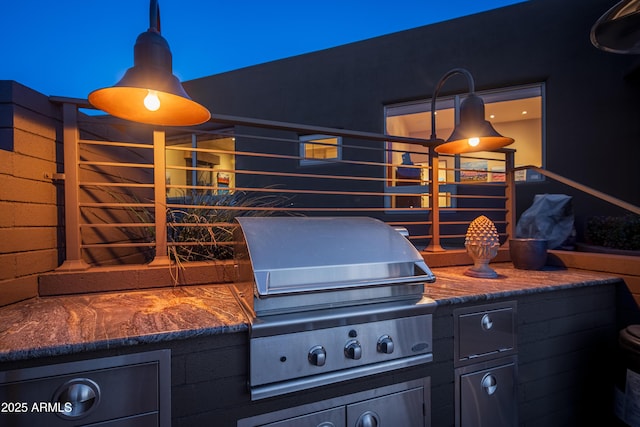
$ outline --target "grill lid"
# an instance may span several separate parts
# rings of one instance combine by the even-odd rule
[[[435,278],[420,254],[410,242],[397,231],[383,222],[372,218],[360,217],[323,217],[319,218],[281,217],[238,217],[239,231],[243,234],[235,239],[241,246],[235,250],[238,258],[246,257],[250,260],[257,297],[307,292],[406,283],[434,282]]]

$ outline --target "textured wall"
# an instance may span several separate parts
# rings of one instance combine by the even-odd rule
[[[52,180],[53,175],[61,170],[62,147],[61,138],[61,124],[58,110],[45,96],[12,81],[0,81],[0,306],[34,296],[37,292],[38,274],[55,269],[59,264],[63,233],[61,229],[60,208],[63,198],[61,181]]]
[[[549,170],[636,205],[640,204],[638,159],[640,155],[640,127],[637,98],[640,88],[637,58],[633,55],[617,55],[598,50],[590,43],[589,34],[592,26],[614,3],[610,0],[531,0],[519,4],[350,44],[186,82],[185,87],[194,98],[203,103],[215,114],[228,114],[366,131],[383,132],[384,105],[432,97],[436,82],[448,70],[455,67],[464,67],[474,75],[477,90],[483,90],[541,82],[545,83],[544,166]],[[576,211],[581,220],[595,214],[619,214],[621,210],[547,179],[541,184],[518,185],[518,213],[529,207],[535,193],[565,193],[574,195]],[[453,78],[446,82],[439,95],[467,92],[466,84],[463,78]]]

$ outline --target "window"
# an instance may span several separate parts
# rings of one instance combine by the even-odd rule
[[[173,140],[168,140],[166,153],[167,173],[166,171],[167,193],[168,198],[177,198],[196,195],[226,195],[235,188],[235,140],[232,136],[203,134],[205,135],[191,135],[181,136]]]
[[[300,166],[313,165],[325,163],[332,160],[340,160],[342,156],[342,138],[340,137],[325,135],[319,135],[314,135],[300,136]]]
[[[508,147],[516,150],[515,159],[515,166],[530,165],[542,167],[544,163],[544,150],[543,133],[544,121],[543,106],[544,84],[537,84],[476,93],[484,99],[486,119],[490,121],[499,133],[514,138],[515,142]],[[427,207],[427,197],[418,195],[428,193],[427,179],[429,160],[428,149],[413,145],[389,142],[387,146],[388,150],[388,162],[391,166],[387,170],[387,183],[385,191],[392,194],[387,205],[391,207],[403,207],[407,202],[409,207]],[[484,153],[481,160],[472,155],[440,156],[438,181],[447,183],[479,180],[488,181],[501,181],[505,180],[503,162],[491,161],[491,153]],[[430,100],[387,106],[385,110],[385,121],[386,133],[392,135],[429,139],[431,132]],[[440,97],[436,103],[436,129],[438,137],[446,140],[453,130],[462,96]],[[441,202],[451,203],[446,195],[455,194],[455,185],[440,185],[441,195]],[[524,172],[515,178],[521,181],[533,181],[543,179],[538,173]],[[415,175],[413,180],[409,180],[402,176],[410,171]],[[395,194],[411,193],[412,200],[405,196]],[[450,203],[442,206],[451,207]]]

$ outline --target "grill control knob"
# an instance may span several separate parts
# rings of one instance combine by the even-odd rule
[[[378,339],[377,344],[377,352],[385,354],[389,354],[393,353],[394,349],[394,343],[392,339],[389,335],[383,335]]]
[[[346,343],[344,350],[345,357],[355,360],[359,360],[362,356],[362,348],[360,344],[357,340],[351,340]]]
[[[308,357],[309,363],[316,366],[324,366],[326,361],[326,351],[324,347],[319,345],[313,347],[309,350]]]

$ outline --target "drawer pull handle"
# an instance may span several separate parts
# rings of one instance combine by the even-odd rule
[[[481,319],[481,323],[482,329],[486,331],[490,330],[493,326],[493,322],[489,314],[485,314]]]
[[[94,410],[100,402],[100,387],[93,381],[87,378],[77,378],[67,382],[60,387],[54,398],[54,403],[58,402],[64,410],[56,414],[62,418],[73,419],[83,417]]]
[[[493,375],[489,373],[482,378],[481,383],[484,390],[488,395],[490,395],[494,394],[497,389],[497,381],[494,375]]]
[[[380,426],[380,420],[379,415],[372,411],[367,411],[360,416],[356,423],[356,427],[376,427]]]

